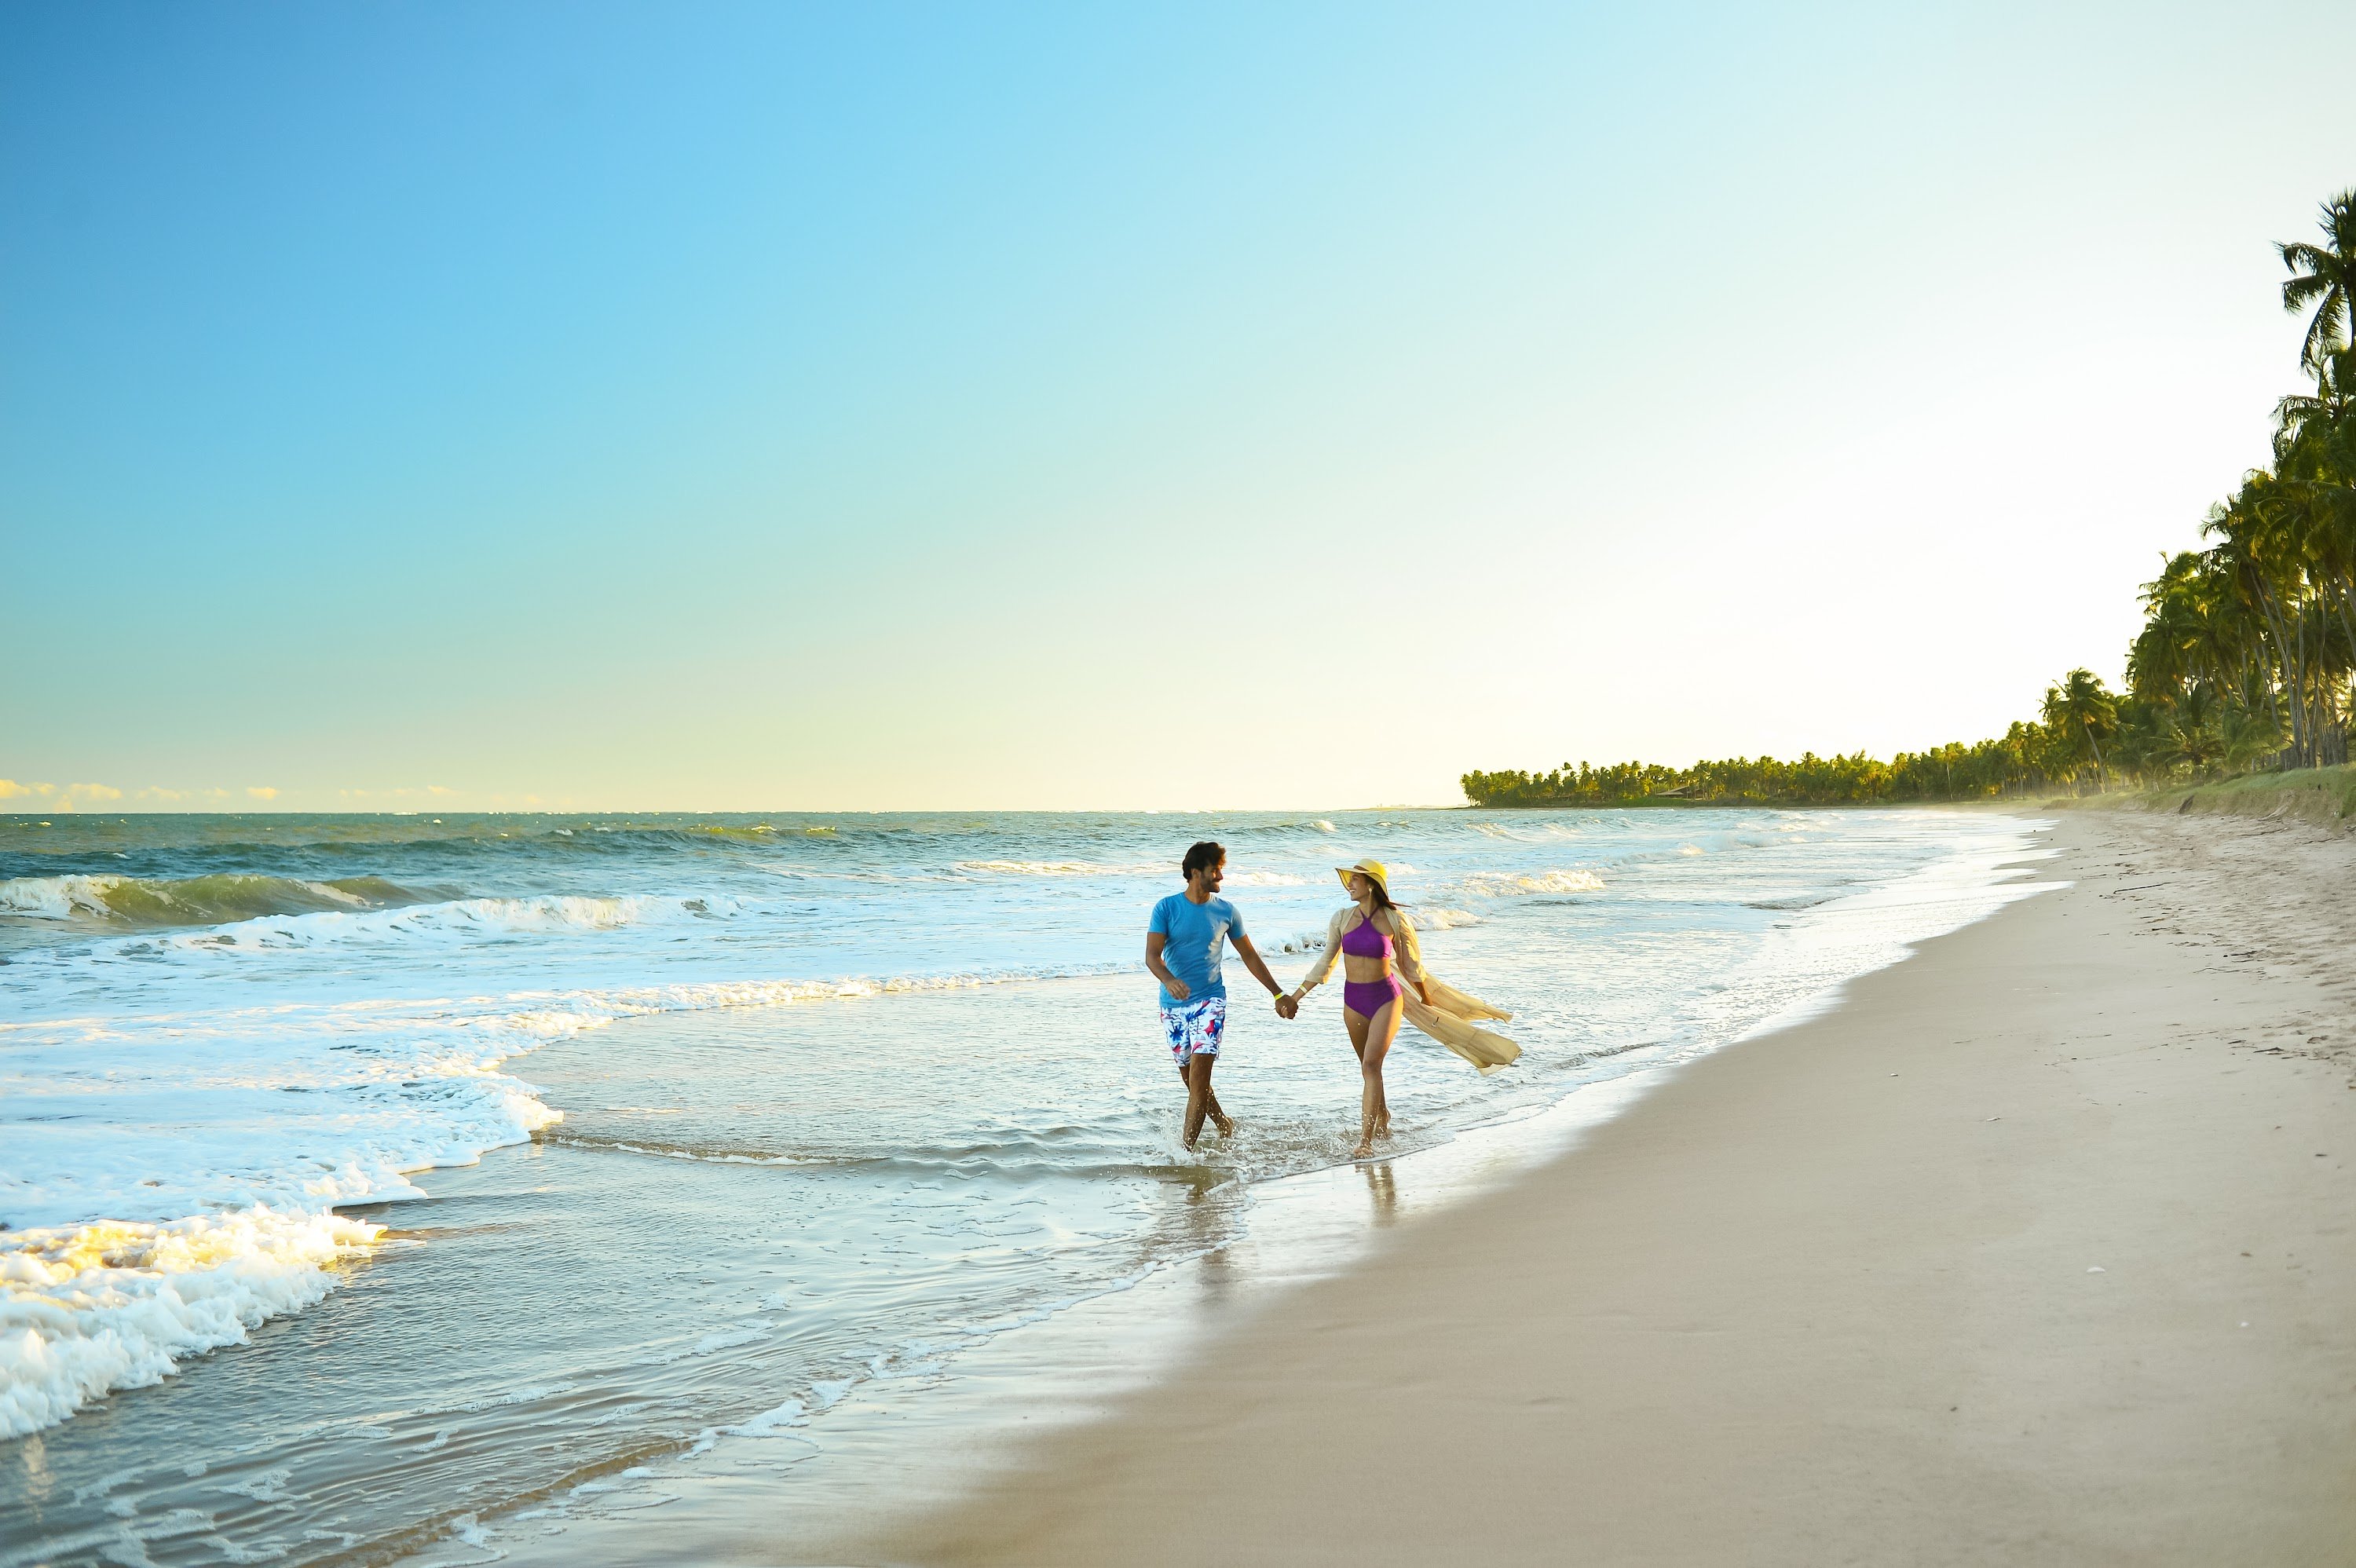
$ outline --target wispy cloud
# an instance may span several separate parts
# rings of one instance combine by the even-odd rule
[[[95,781],[64,784],[0,778],[0,802],[23,802],[16,810],[29,806],[72,810],[95,805],[129,800],[158,805],[199,809],[226,809],[239,800],[273,804],[287,796],[283,786],[258,784],[239,787],[151,784],[128,790]],[[391,787],[340,786],[333,794],[346,803],[452,802],[467,797],[467,791],[440,784]]]
[[[113,801],[123,798],[123,793],[120,788],[99,783],[74,783],[62,787],[48,783],[23,783],[0,778],[0,800],[31,796],[71,810],[77,803]]]

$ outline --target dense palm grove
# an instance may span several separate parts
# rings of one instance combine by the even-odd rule
[[[2127,691],[2115,694],[2083,667],[2049,688],[2037,720],[2015,722],[2003,737],[1879,761],[1865,755],[1707,761],[1681,769],[1646,763],[1464,774],[1464,793],[1482,805],[1578,805],[1680,799],[1821,804],[1972,798],[2204,779],[2230,773],[2346,763],[2356,654],[2356,189],[2324,203],[2322,243],[2283,243],[2285,309],[2308,317],[2300,361],[2314,388],[2280,400],[2272,465],[2249,472],[2234,493],[2212,508],[2204,529],[2211,547],[2174,556],[2142,591],[2147,618],[2129,650]]]

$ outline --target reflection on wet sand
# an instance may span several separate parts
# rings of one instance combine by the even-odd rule
[[[1387,1160],[1376,1164],[1361,1166],[1371,1201],[1373,1223],[1378,1227],[1388,1227],[1397,1218],[1398,1196],[1391,1162]]]

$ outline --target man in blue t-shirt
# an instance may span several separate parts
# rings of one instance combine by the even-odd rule
[[[1150,918],[1146,949],[1147,965],[1162,985],[1160,1016],[1188,1096],[1183,1134],[1184,1147],[1193,1149],[1206,1115],[1223,1136],[1231,1134],[1234,1125],[1219,1106],[1209,1083],[1226,1022],[1226,997],[1221,972],[1222,948],[1230,937],[1248,970],[1276,997],[1279,1015],[1290,1019],[1296,1010],[1244,932],[1239,913],[1232,903],[1217,895],[1226,859],[1220,844],[1205,841],[1194,844],[1182,862],[1187,888],[1158,901]]]

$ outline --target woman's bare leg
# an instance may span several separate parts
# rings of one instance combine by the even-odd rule
[[[1370,1019],[1345,1006],[1343,1010],[1343,1017],[1354,1051],[1360,1062],[1362,1074],[1362,1120],[1364,1112],[1365,1079],[1365,1062]]]
[[[1387,1132],[1388,1114],[1382,1076],[1382,1063],[1400,1028],[1400,1008],[1395,1001],[1381,1008],[1371,1020],[1345,1008],[1343,1015],[1362,1070],[1362,1136],[1352,1157],[1360,1159],[1371,1154],[1374,1138]]]

